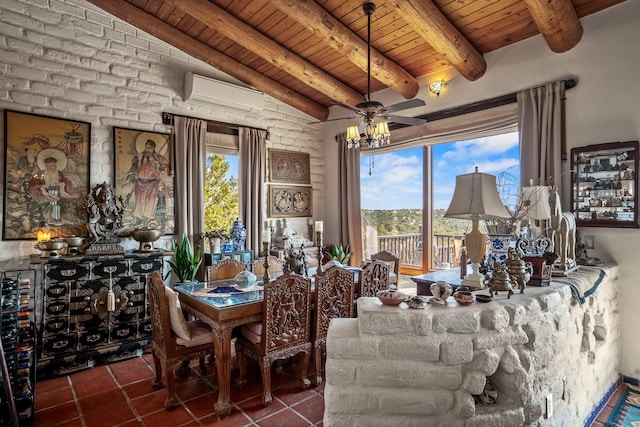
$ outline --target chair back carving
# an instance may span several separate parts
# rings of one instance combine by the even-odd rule
[[[372,260],[377,260],[384,261],[388,263],[393,263],[392,272],[399,278],[400,262],[400,258],[396,256],[392,253],[388,251],[384,250],[370,256]]]
[[[331,318],[349,318],[353,317],[354,307],[353,308],[354,292],[354,272],[338,266],[333,266],[324,272],[317,275],[315,281],[316,295],[314,331],[313,341],[326,340],[327,332]]]
[[[153,343],[165,353],[167,348],[176,346],[175,339],[171,333],[170,328],[169,311],[165,289],[165,285],[159,273],[153,271],[148,277],[149,309],[152,323]]]
[[[269,273],[283,272],[283,261],[277,257],[269,254],[267,258],[269,266]],[[252,272],[257,276],[263,275],[265,270],[264,265],[264,257],[260,257],[262,258],[258,258],[252,262]]]
[[[297,346],[310,342],[311,279],[291,273],[281,276],[264,287],[263,318],[263,337],[262,342],[263,354],[286,352],[288,348],[292,349],[291,357],[301,350]]]
[[[366,297],[375,297],[377,292],[381,290],[388,289],[389,285],[389,267],[387,263],[377,260],[373,260],[365,265],[361,272],[360,292],[359,296]]]
[[[245,270],[246,268],[245,264],[239,261],[229,258],[221,260],[211,266],[207,266],[206,276],[205,281],[213,281],[217,280],[230,279],[234,278],[237,274]]]

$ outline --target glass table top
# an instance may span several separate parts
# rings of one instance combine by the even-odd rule
[[[264,291],[261,282],[250,287],[244,288],[239,288],[235,285],[233,280],[222,280],[224,281],[206,282],[199,282],[180,285],[176,285],[174,289],[197,298],[216,308],[224,308],[252,302],[262,301],[264,297]]]

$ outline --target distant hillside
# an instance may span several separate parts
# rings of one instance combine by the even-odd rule
[[[418,209],[399,209],[395,210],[362,210],[362,215],[370,226],[377,228],[379,236],[405,234],[415,234],[421,232],[422,220],[422,210]],[[444,218],[444,210],[440,209],[434,211],[434,219],[433,230],[434,234],[457,235],[462,235],[469,231],[470,221]]]

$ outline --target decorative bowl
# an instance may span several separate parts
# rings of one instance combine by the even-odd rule
[[[140,243],[138,251],[141,252],[149,252],[154,250],[153,243],[161,237],[163,233],[163,230],[157,229],[141,228],[143,229],[136,229],[131,231],[130,234],[132,238]]]
[[[255,284],[257,279],[256,275],[249,271],[245,270],[237,274],[233,279],[235,284],[240,288],[246,288]]]
[[[81,247],[84,242],[85,237],[75,236],[67,236],[60,239],[63,241],[69,246],[67,247]]]
[[[407,295],[401,292],[394,289],[390,289],[386,290],[381,290],[376,293],[376,295],[381,302],[386,305],[396,306],[403,302],[407,297]]]
[[[49,240],[51,241],[41,242],[37,244],[38,248],[39,249],[43,251],[58,251],[62,249],[66,246],[66,243],[62,241],[54,240]]]
[[[453,296],[457,303],[460,305],[466,306],[472,304],[474,301],[474,297],[472,293],[467,291],[458,291],[453,294]]]

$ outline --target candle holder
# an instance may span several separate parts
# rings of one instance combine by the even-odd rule
[[[270,280],[269,271],[269,264],[268,260],[269,250],[269,242],[263,242],[264,257],[264,261],[263,265],[264,267],[263,284],[266,285],[268,284]]]
[[[275,228],[272,226],[270,226],[270,241],[272,244],[271,246],[272,248],[275,247]]]
[[[316,244],[318,248],[318,252],[317,257],[318,260],[317,273],[322,273],[323,269],[322,267],[323,251],[322,252],[323,238],[322,233],[323,232],[320,231],[316,232]]]

